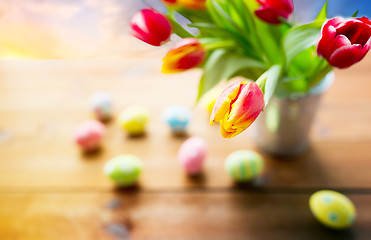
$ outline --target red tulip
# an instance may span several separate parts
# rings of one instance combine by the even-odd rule
[[[288,19],[291,14],[294,10],[294,5],[292,0],[255,0],[261,5],[255,12],[256,15],[262,20],[269,23],[274,24],[280,24],[281,22],[280,17],[287,19]]]
[[[264,99],[264,94],[257,84],[254,82],[241,81],[233,84],[226,88],[219,97],[216,102],[210,118],[210,124],[216,122],[220,122],[222,136],[226,138],[231,138],[237,135],[249,127],[254,122],[265,106]]]
[[[192,38],[184,38],[179,44],[175,46],[175,48],[169,51],[163,59],[163,63],[162,72],[165,73],[173,73],[180,72],[196,67],[201,64],[204,60],[206,52],[203,46],[198,39]]]
[[[365,17],[359,18],[353,18],[346,20],[340,17],[336,17],[325,22],[322,28],[319,40],[317,46],[317,51],[318,55],[324,57],[332,66],[340,68],[346,68],[362,60],[370,48],[371,40],[371,23],[369,19]]]
[[[131,22],[132,35],[137,38],[151,45],[156,46],[160,46],[169,39],[172,31],[170,23],[165,16],[154,10],[150,9],[144,9],[139,12],[135,14]]]
[[[178,0],[161,0],[164,4],[172,7],[178,6]]]
[[[176,0],[162,0],[162,2],[164,2],[166,4],[174,4],[178,1]]]

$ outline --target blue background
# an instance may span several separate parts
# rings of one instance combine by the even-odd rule
[[[340,16],[349,17],[357,10],[359,10],[358,17],[364,16],[371,17],[371,0],[328,0],[328,17]],[[295,14],[294,19],[305,22],[314,19],[322,7],[326,0],[294,0],[295,8]]]

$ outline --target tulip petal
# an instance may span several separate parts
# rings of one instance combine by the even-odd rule
[[[330,57],[331,52],[329,51],[330,45],[333,40],[336,36],[336,26],[337,26],[343,21],[345,20],[341,19],[343,18],[337,17],[326,21],[323,25],[321,31],[319,39],[317,46],[317,52],[319,56],[322,56],[327,59]]]
[[[280,24],[281,22],[278,17],[279,17],[279,15],[276,10],[269,6],[260,6],[255,12],[256,15],[261,19],[266,22],[273,24]]]
[[[363,47],[359,44],[354,44],[356,45],[348,45],[340,48],[335,51],[331,56],[329,60],[329,63],[333,66],[340,68],[346,68],[358,62],[363,59],[365,55],[368,51],[370,47]]]
[[[225,115],[228,115],[230,111],[231,104],[234,102],[240,91],[241,86],[245,83],[248,83],[245,81],[241,81],[243,82],[239,82],[232,84],[224,90],[217,100],[214,106],[212,113],[210,117],[210,124],[212,124],[215,122],[220,122],[224,119]]]
[[[371,25],[371,21],[366,17],[360,17],[362,18],[358,18],[356,19],[366,24]]]
[[[352,45],[352,44],[348,38],[346,36],[342,35],[337,35],[334,40],[329,43],[328,46],[326,50],[326,54],[330,57],[333,52],[340,48],[344,46],[348,46]]]
[[[352,20],[349,20],[345,22],[345,23],[338,27],[337,32],[337,34],[341,34],[347,36],[350,40],[352,44],[359,44],[363,45],[367,42],[370,37],[371,33],[371,26],[367,24],[365,24],[361,21],[360,21],[356,19]]]

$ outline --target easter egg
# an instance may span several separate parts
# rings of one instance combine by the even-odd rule
[[[104,167],[104,174],[117,184],[117,185],[127,187],[125,186],[130,186],[134,185],[137,181],[140,174],[142,170],[142,163],[140,159],[134,155],[127,154],[123,155],[120,155],[113,158],[106,163]]]
[[[190,121],[191,117],[191,112],[188,108],[181,105],[172,105],[165,108],[162,113],[162,118],[170,127],[174,134],[183,134],[186,130],[186,128]]]
[[[205,159],[207,150],[206,142],[202,138],[198,137],[192,137],[188,139],[187,139],[181,146],[178,152],[178,160],[185,170],[187,174],[193,175],[201,172],[203,168],[203,163]]]
[[[225,165],[225,169],[236,182],[245,182],[250,181],[254,179],[259,176],[263,172],[264,166],[264,161],[262,156],[257,153],[253,151],[245,150],[240,150],[232,153],[226,158]]]
[[[141,106],[134,106],[128,108],[121,113],[118,117],[117,122],[120,127],[131,135],[135,136],[136,135],[140,135],[144,133],[149,119],[149,114],[146,108]]]
[[[111,97],[108,93],[104,92],[97,92],[91,97],[90,104],[90,108],[94,116],[99,120],[104,121],[110,119],[112,116],[112,101]]]
[[[89,120],[84,122],[77,126],[75,133],[75,141],[82,150],[88,151],[97,149],[101,144],[102,139],[105,132],[105,127],[101,122],[94,120]]]
[[[342,194],[334,191],[326,190],[322,190],[313,194],[310,198],[309,204],[311,211],[317,220],[324,225],[330,228],[335,229],[342,229],[350,227],[354,221],[356,213],[355,207],[349,198]]]

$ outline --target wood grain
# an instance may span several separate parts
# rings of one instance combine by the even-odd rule
[[[113,186],[102,173],[103,166],[110,158],[118,154],[129,153],[138,155],[144,161],[144,168],[140,183],[142,189],[181,189],[185,187],[193,187],[202,188],[206,187],[221,188],[227,188],[234,185],[224,169],[224,160],[230,152],[243,148],[254,149],[254,145],[246,142],[237,142],[209,141],[209,154],[205,164],[204,174],[199,178],[194,179],[186,176],[177,161],[177,151],[183,140],[165,135],[152,135],[142,139],[127,139],[117,138],[115,143],[109,143],[98,153],[91,155],[81,154],[69,140],[49,142],[50,138],[14,140],[9,140],[1,145],[0,150],[1,167],[0,172],[0,189],[24,189],[29,187],[82,188],[109,188]],[[276,159],[266,156],[266,170],[260,187],[333,188],[364,188],[371,189],[371,176],[368,171],[371,167],[369,147],[370,143],[326,143],[318,144],[314,143],[311,152],[299,159]]]
[[[285,194],[230,192],[213,192],[203,193],[199,192],[181,193],[118,193],[76,193],[54,194],[0,194],[0,233],[3,239],[21,240],[46,239],[73,239],[77,240],[106,239],[139,239],[143,240],[152,239],[213,239],[217,240],[232,239],[292,239],[293,235],[297,239],[368,239],[370,233],[371,211],[368,206],[371,199],[370,195],[350,195],[358,210],[357,218],[352,228],[344,231],[331,231],[318,224],[311,214],[308,207],[309,194]]]

